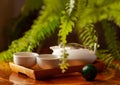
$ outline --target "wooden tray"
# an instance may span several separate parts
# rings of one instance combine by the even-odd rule
[[[44,79],[55,76],[56,75],[61,75],[64,73],[62,73],[60,68],[46,69],[42,69],[37,66],[37,65],[31,68],[27,68],[13,63],[11,61],[9,64],[12,71],[14,71],[14,72],[23,74],[33,79],[38,79],[36,80],[43,79]],[[65,73],[64,74],[67,73],[77,72],[81,72],[81,68],[82,69],[84,65],[79,65],[75,66],[69,66]],[[101,63],[103,62],[96,60],[98,61],[96,61],[92,64],[95,65],[95,66],[100,73],[102,71],[104,67],[104,63]]]

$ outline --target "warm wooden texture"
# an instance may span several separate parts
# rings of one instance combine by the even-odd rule
[[[94,81],[90,82],[86,81],[79,72],[75,72],[61,75],[57,75],[53,77],[47,78],[43,80],[39,79],[41,80],[37,80],[30,78],[27,76],[19,74],[10,70],[9,67],[4,64],[1,63],[0,66],[0,85],[120,85],[120,71],[115,71],[115,69],[110,69],[112,68],[105,69],[98,73],[97,76]],[[97,63],[96,62],[97,68],[99,65],[99,69],[104,67],[101,66],[103,65],[101,65]],[[2,65],[5,68],[7,68],[2,70],[3,69],[1,69]]]
[[[84,79],[81,75],[81,74],[76,72],[74,73],[65,74],[61,76],[61,75],[56,76],[52,78],[41,80],[35,80],[30,78],[26,76],[15,73],[14,72],[10,75],[9,80],[10,81],[17,85],[118,85],[120,84],[119,80],[120,82],[120,75],[119,75],[120,73],[116,75],[115,76],[115,71],[111,69],[108,69],[107,71],[100,73],[99,72],[95,80],[96,81],[89,82]]]
[[[63,75],[63,74],[62,72],[61,74],[61,70],[58,66],[58,68],[48,69],[42,69],[38,67],[37,66],[32,68],[28,68],[14,64],[15,63],[8,63],[10,64],[10,68],[13,69],[11,70],[17,73],[21,73],[24,74],[33,79],[43,79],[52,77],[58,75]],[[69,66],[65,73],[64,74],[66,73],[68,73],[79,72],[80,74],[82,67],[85,65],[78,65],[74,66]],[[96,61],[96,62],[92,64],[95,65],[98,70],[98,71],[102,70],[104,66],[100,61]]]
[[[32,79],[24,75],[19,74],[14,72],[9,71],[11,70],[8,71],[12,73],[9,73],[9,76],[8,73],[0,70],[0,85],[119,85],[120,83],[120,71],[116,71],[113,69],[108,69],[106,70],[105,68],[105,70],[97,74],[97,76],[95,80],[96,81],[89,82],[84,79],[81,75],[81,74],[76,72],[74,73],[65,74],[61,76],[62,75],[58,75],[52,78],[42,80],[38,80]]]

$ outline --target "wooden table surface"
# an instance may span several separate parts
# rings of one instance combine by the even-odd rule
[[[6,64],[2,65],[1,63],[0,68],[0,85],[119,85],[120,83],[120,71],[116,71],[110,68],[105,70],[102,72],[97,74],[97,76],[95,80],[91,82],[86,81],[81,75],[81,74],[77,72],[73,73],[66,74],[64,75],[60,75],[49,79],[41,80],[35,80],[28,77],[27,76],[15,73],[10,70],[9,66],[4,65]]]

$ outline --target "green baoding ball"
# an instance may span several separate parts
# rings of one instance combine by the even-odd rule
[[[81,73],[84,78],[88,81],[93,81],[95,78],[97,74],[97,70],[95,66],[92,64],[88,64],[86,65],[82,68],[82,72]]]

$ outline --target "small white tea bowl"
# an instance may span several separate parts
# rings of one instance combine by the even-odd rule
[[[39,54],[32,52],[16,52],[18,53],[14,53],[13,56],[13,61],[15,64],[20,65],[26,67],[32,67],[35,63],[36,65],[36,57],[40,55]]]
[[[37,58],[37,63],[40,68],[44,69],[48,69],[55,68],[59,66],[59,58],[57,56],[50,54],[40,54]]]

